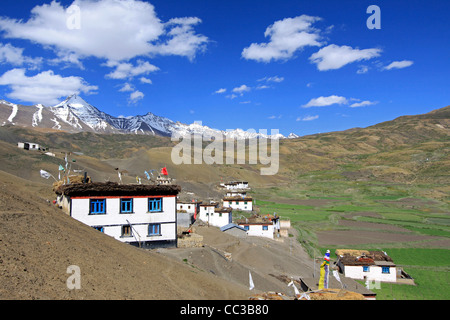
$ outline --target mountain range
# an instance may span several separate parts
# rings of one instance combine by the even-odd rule
[[[165,136],[197,134],[215,136],[222,134],[225,138],[238,139],[245,139],[258,137],[278,139],[293,138],[299,137],[292,133],[287,137],[281,134],[269,135],[237,129],[229,131],[223,131],[210,128],[199,123],[195,123],[188,125],[180,122],[176,122],[164,117],[158,116],[150,112],[144,115],[131,116],[127,117],[114,117],[98,109],[87,102],[77,94],[73,94],[60,103],[54,106],[46,107],[41,104],[37,104],[32,106],[18,105],[4,100],[0,100],[0,125],[10,124],[25,127],[30,127],[46,129],[59,130],[69,132],[84,132],[126,134],[139,134]]]

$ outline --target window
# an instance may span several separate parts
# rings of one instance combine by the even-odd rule
[[[363,272],[369,272],[370,270],[369,271],[369,266],[363,266]]]
[[[129,199],[120,199],[120,212],[123,213],[133,213],[133,199],[131,198]]]
[[[385,274],[389,274],[390,272],[390,268],[388,267],[382,267],[382,273]]]
[[[249,225],[245,225],[244,228],[244,229],[248,231],[249,229]]]
[[[132,235],[132,230],[130,225],[123,225],[122,228],[121,236],[124,237],[131,237]]]
[[[268,226],[267,225],[263,225],[262,228],[263,231],[267,231],[268,230]]]
[[[149,198],[148,203],[148,212],[161,212],[162,210],[162,198]]]
[[[104,228],[101,226],[97,226],[93,227],[93,228],[101,232],[104,232]]]
[[[161,225],[159,224],[149,224],[148,231],[148,235],[150,236],[161,235]]]
[[[229,205],[232,205],[232,202],[230,200]]]
[[[237,204],[235,205],[239,205],[239,202],[238,201],[234,202]]]
[[[106,199],[91,199],[90,202],[90,214],[105,214],[106,212]]]
[[[244,204],[247,205],[247,201],[244,201]]]

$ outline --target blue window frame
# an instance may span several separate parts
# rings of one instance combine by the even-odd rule
[[[369,266],[363,266],[363,272],[369,272]]]
[[[388,267],[382,267],[382,273],[385,274],[389,274],[390,272],[390,268]]]
[[[90,214],[105,214],[106,212],[106,199],[90,199]]]
[[[161,212],[162,210],[162,198],[149,198],[148,201],[148,212]]]
[[[245,225],[244,228],[244,229],[248,231],[249,229],[249,225]]]
[[[120,212],[123,213],[133,213],[133,200],[132,198],[128,198],[126,199],[120,199]]]
[[[148,235],[150,236],[161,235],[161,225],[159,224],[149,224],[148,231]]]
[[[104,227],[100,226],[94,226],[93,228],[101,232],[104,232]]]
[[[268,230],[268,226],[266,225],[264,226],[262,226],[262,230],[267,231]]]

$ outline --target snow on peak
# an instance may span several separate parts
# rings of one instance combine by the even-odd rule
[[[83,131],[88,127],[95,132],[130,133],[141,133],[154,135],[156,134],[170,136],[175,134],[179,136],[194,135],[201,135],[205,137],[216,137],[221,136],[225,139],[247,139],[256,138],[279,139],[285,139],[286,137],[279,133],[273,134],[268,130],[263,133],[252,130],[234,129],[220,130],[208,127],[200,122],[195,122],[191,124],[186,124],[156,115],[150,112],[144,115],[130,116],[121,116],[115,117],[107,114],[101,111],[87,102],[77,94],[72,94],[63,101],[52,107],[44,108],[54,114],[54,118],[50,119],[54,124],[54,128],[61,128],[60,122],[64,122],[68,124],[77,131]],[[32,126],[38,126],[42,121],[43,116],[42,112],[43,106],[39,104],[33,115]],[[17,106],[4,102],[12,107],[12,112],[8,120],[12,121],[16,115],[17,111]],[[298,137],[297,135],[291,134],[288,138]]]

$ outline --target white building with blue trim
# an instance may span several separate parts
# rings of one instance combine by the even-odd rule
[[[175,185],[120,185],[116,183],[86,183],[62,185],[55,190],[57,194],[57,204],[65,210],[71,217],[104,233],[122,242],[145,248],[166,247],[177,247],[177,234],[176,197],[182,188]]]

